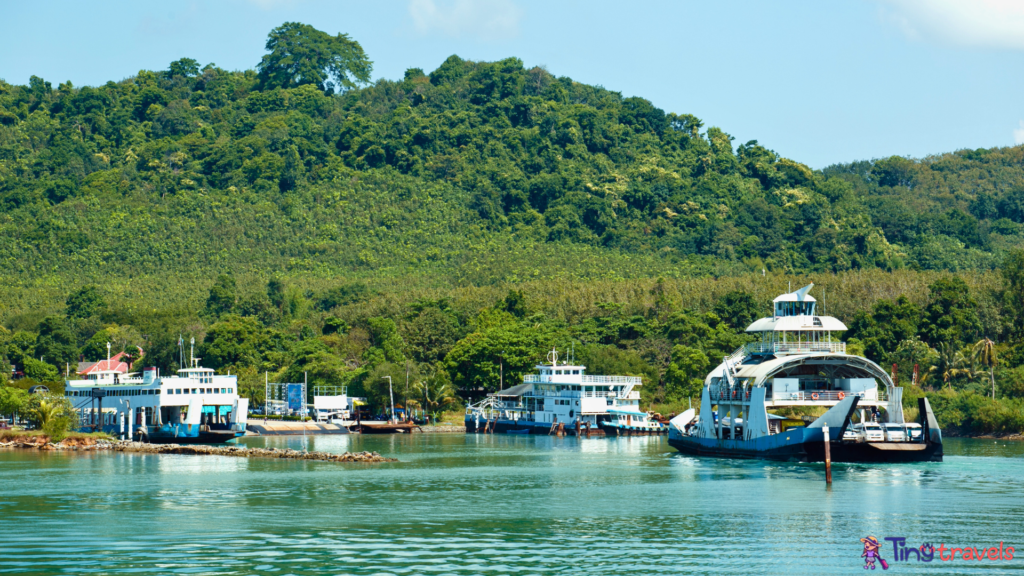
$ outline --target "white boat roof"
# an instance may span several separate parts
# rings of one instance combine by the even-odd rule
[[[796,291],[784,294],[779,296],[772,301],[776,303],[781,302],[816,302],[816,299],[809,295],[808,293],[815,284],[812,283]]]
[[[847,331],[846,325],[835,317],[824,316],[797,315],[765,318],[761,318],[753,323],[747,328],[745,332],[758,332],[785,331],[789,332],[802,331]]]
[[[619,409],[615,408],[611,408],[606,411],[611,414],[618,414],[635,416],[642,417],[647,417],[647,414],[642,412],[631,410]]]
[[[893,386],[889,375],[877,364],[865,358],[848,354],[830,353],[810,353],[805,354],[780,356],[757,364],[744,364],[739,366],[739,371],[732,378],[737,379],[752,379],[755,386],[763,384],[766,379],[787,369],[802,365],[828,365],[839,366],[846,371],[851,373],[851,377],[872,377],[887,386]],[[725,364],[721,364],[713,370],[706,377],[705,384],[709,384],[712,377],[723,377]]]

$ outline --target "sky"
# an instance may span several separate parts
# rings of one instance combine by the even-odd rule
[[[516,56],[528,67],[540,65],[556,75],[646,99],[668,112],[689,113],[735,137],[735,146],[753,139],[782,155],[818,168],[838,163],[900,155],[916,158],[966,148],[985,148],[1024,144],[1024,0],[905,0],[769,1],[449,0],[380,0],[373,2],[298,0],[222,0],[161,2],[37,0],[5,3],[0,49],[0,79],[26,85],[31,75],[81,86],[121,80],[143,69],[160,70],[184,56],[232,70],[253,69],[262,57],[268,31],[287,21],[303,22],[331,34],[346,33],[361,44],[374,64],[373,78],[399,79],[412,66],[431,72],[453,53],[465,59],[489,61]]]

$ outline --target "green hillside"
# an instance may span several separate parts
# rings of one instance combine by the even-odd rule
[[[418,382],[448,383],[466,398],[492,386],[493,357],[508,346],[518,350],[513,371],[527,368],[551,342],[578,342],[594,365],[649,376],[652,400],[680,400],[706,363],[741,340],[742,319],[760,309],[789,282],[810,279],[831,287],[838,311],[876,315],[857,326],[875,360],[888,361],[896,345],[918,337],[937,359],[944,344],[963,352],[978,338],[991,336],[1012,360],[1019,332],[1007,255],[1024,243],[1024,147],[965,151],[917,160],[895,157],[813,170],[754,141],[737,145],[731,136],[689,114],[667,113],[646,100],[575,82],[514,59],[476,63],[452,56],[430,73],[410,68],[402,79],[367,83],[373,66],[356,41],[289,23],[273,31],[256,70],[229,71],[188,58],[102,86],[77,87],[33,77],[27,87],[0,82],[0,317],[6,361],[44,380],[106,338],[147,348],[147,361],[171,368],[177,333],[195,334],[211,364],[253,380],[264,369],[285,378],[310,368],[326,381],[362,385],[406,362],[416,362]],[[871,308],[904,295],[923,309],[941,299],[949,272],[982,310],[977,322],[940,335],[917,323],[893,340],[886,315]],[[984,378],[959,376],[964,391]],[[689,337],[704,332],[713,344]],[[81,299],[99,302],[78,310]]]

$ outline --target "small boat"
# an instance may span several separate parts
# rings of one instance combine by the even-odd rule
[[[381,434],[404,433],[411,433],[414,429],[418,429],[422,432],[421,427],[412,422],[402,422],[398,423],[386,423],[374,424],[358,423],[352,428],[364,434]]]
[[[532,432],[527,428],[522,429],[509,429],[505,431],[506,434],[521,435],[528,435]]]
[[[635,410],[615,409],[609,409],[608,413],[612,415],[612,419],[602,422],[601,427],[606,435],[617,436],[650,435],[659,435],[668,433],[668,427],[656,421],[647,413]]]

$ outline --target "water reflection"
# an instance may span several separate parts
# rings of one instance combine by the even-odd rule
[[[822,465],[705,459],[678,455],[659,437],[575,439],[539,436],[414,434],[389,436],[327,436],[306,438],[306,449],[337,452],[370,450],[401,458],[401,463],[378,466],[264,459],[117,454],[61,455],[0,451],[0,511],[6,526],[0,533],[0,573],[321,574],[546,574],[567,572],[593,574],[708,572],[815,574],[861,572],[859,539],[867,534],[907,536],[912,542],[996,543],[1020,538],[1020,518],[1024,511],[1024,445],[1002,445],[958,440],[947,443],[947,462],[922,465],[835,465],[833,489],[826,490]],[[963,563],[929,565],[929,572],[1008,573],[1013,566]],[[302,437],[245,438],[245,444],[302,449]]]

